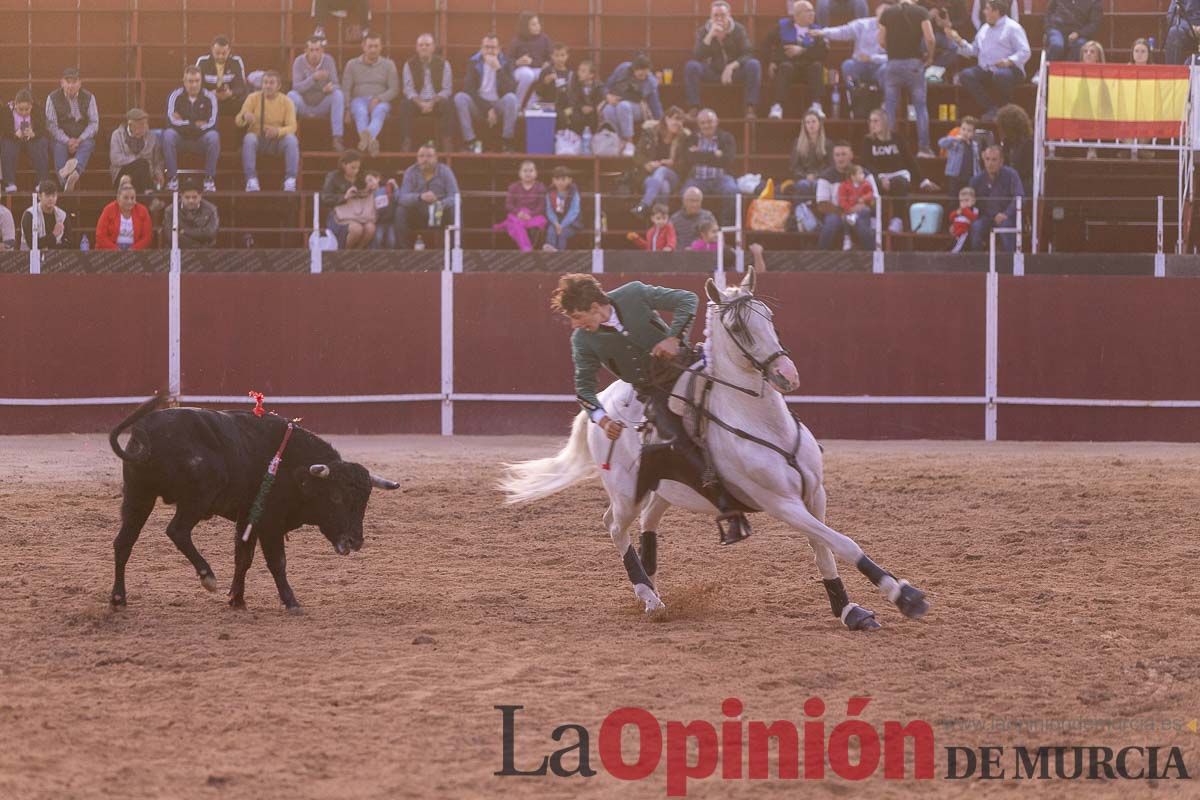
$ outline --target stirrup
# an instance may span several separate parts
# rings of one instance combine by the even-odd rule
[[[727,512],[718,516],[716,521],[720,536],[719,545],[724,546],[735,544],[751,536],[751,526],[748,518],[742,512]]]

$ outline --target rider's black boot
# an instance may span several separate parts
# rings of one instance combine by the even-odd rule
[[[698,446],[691,442],[682,443],[677,440],[673,442],[646,445],[642,451],[636,486],[636,502],[640,502],[647,493],[656,489],[661,480],[673,480],[693,488],[717,507],[719,514],[717,520],[720,545],[732,545],[751,536],[750,523],[744,512],[750,509],[728,493],[715,473],[709,473],[707,483],[705,460]]]

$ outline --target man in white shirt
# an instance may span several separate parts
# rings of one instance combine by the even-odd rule
[[[953,29],[948,29],[947,34],[958,47],[959,54],[977,58],[978,64],[960,72],[959,82],[984,110],[981,120],[988,122],[994,121],[997,109],[1010,102],[1014,88],[1025,80],[1024,66],[1032,55],[1025,30],[1008,16],[1009,0],[986,0],[983,11],[987,24],[980,28],[973,42],[968,42]]]

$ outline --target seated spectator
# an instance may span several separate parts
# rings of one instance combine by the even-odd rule
[[[906,198],[915,186],[935,190],[939,188],[929,180],[924,178],[908,144],[897,134],[893,133],[887,116],[881,109],[876,109],[868,117],[868,134],[864,139],[861,162],[872,174],[882,196]],[[901,201],[895,204],[892,210],[894,215],[889,224],[891,230],[896,233],[903,229],[903,220],[906,216],[907,204]]]
[[[817,186],[815,212],[821,223],[818,245],[821,250],[833,250],[842,249],[845,238],[849,237],[853,246],[863,250],[871,250],[874,245],[874,217],[864,205],[853,210],[856,215],[852,224],[847,224],[843,210],[837,201],[838,186],[849,177],[854,164],[854,150],[848,142],[840,141],[832,145],[832,166],[820,175]],[[870,183],[874,194],[878,197],[878,188],[872,175],[864,173],[865,180]]]
[[[829,27],[835,14],[840,18],[848,17],[853,20],[870,17],[867,0],[816,0],[816,20],[818,25],[822,27]],[[795,3],[788,3],[794,7]]]
[[[231,46],[227,37],[220,35],[213,39],[209,53],[198,58],[195,66],[200,69],[204,88],[213,93],[218,101],[218,113],[222,116],[234,117],[240,109],[250,89],[245,66],[241,56],[231,55]]]
[[[0,205],[0,252],[15,250],[17,245],[16,231],[15,224],[11,211],[4,205]]]
[[[1102,19],[1102,0],[1050,0],[1046,11],[1045,22],[1045,43],[1047,59],[1053,61],[1079,61],[1080,51],[1084,43],[1094,38],[1099,29]]]
[[[1141,66],[1147,65],[1151,63],[1149,42],[1144,38],[1138,38],[1133,43],[1131,50],[1131,64]]]
[[[877,201],[872,184],[866,180],[866,173],[862,166],[855,164],[850,167],[849,176],[838,185],[837,194],[837,202],[843,213],[843,221],[847,229],[854,229],[859,214],[872,215]],[[852,247],[850,235],[845,235],[843,249],[849,251]]]
[[[831,155],[827,144],[823,117],[813,110],[809,110],[803,117],[801,129],[793,148],[790,164],[790,170],[792,183],[791,192],[793,202],[806,202],[814,199],[819,175],[832,165]]]
[[[396,232],[395,217],[398,209],[394,197],[397,186],[394,179],[384,182],[382,173],[376,169],[370,169],[365,172],[364,184],[366,192],[372,197],[375,211],[375,235],[368,249],[396,249]]]
[[[721,222],[726,225],[732,224],[734,218],[735,200],[738,190],[735,178],[728,172],[734,165],[736,145],[733,136],[727,131],[719,129],[719,121],[715,112],[705,108],[697,117],[698,131],[685,139],[681,153],[683,164],[680,169],[680,175],[685,178],[684,189],[695,187],[707,194],[720,196],[722,205]]]
[[[697,30],[692,60],[687,61],[685,69],[685,88],[686,100],[692,113],[700,108],[700,85],[702,80],[717,81],[729,86],[737,76],[745,85],[746,116],[753,119],[758,101],[761,82],[761,64],[753,55],[752,43],[744,26],[733,20],[729,3],[724,0],[716,0],[711,4],[709,20]]]
[[[555,168],[552,174],[552,187],[546,195],[546,242],[542,249],[552,252],[567,250],[570,238],[580,230],[580,193],[574,182],[571,171],[566,167],[560,166]]]
[[[874,15],[856,17],[846,24],[835,27],[814,27],[812,33],[826,41],[854,41],[852,56],[841,63],[842,87],[852,103],[854,90],[870,86],[879,86],[881,68],[887,63],[887,55],[879,40],[879,18],[894,2],[890,0],[884,0],[877,7]]]
[[[932,158],[925,71],[932,59],[936,44],[929,13],[912,0],[901,0],[898,4],[886,9],[880,17],[880,42],[887,54],[887,64],[882,73],[884,92],[884,105],[893,129],[898,127],[898,113],[902,92],[907,91],[915,109],[918,135],[918,155]]]
[[[16,93],[15,98],[0,110],[0,171],[3,175],[4,192],[11,194],[17,192],[17,158],[23,150],[28,157],[39,182],[49,180],[49,134],[43,109],[37,108],[29,89],[21,89]]]
[[[60,249],[71,249],[69,223],[66,212],[57,206],[59,186],[52,178],[37,184],[38,203],[25,210],[21,218],[21,249],[27,251],[31,249],[35,230],[37,231],[37,246],[39,250]]]
[[[985,171],[971,180],[971,187],[977,198],[979,217],[970,225],[970,246],[973,251],[985,252],[989,250],[991,230],[995,227],[1015,227],[1017,223],[1016,216],[1016,198],[1025,194],[1022,183],[1017,171],[1003,163],[1003,153],[1000,146],[993,145],[985,149],[983,158]],[[1012,253],[1015,248],[1015,233],[1004,233],[997,236],[999,251]]]
[[[200,187],[190,183],[182,188],[179,198],[179,221],[178,240],[180,249],[198,249],[215,247],[219,225],[219,215],[216,206],[203,198]],[[174,224],[174,203],[167,205],[164,213],[162,229],[162,241],[169,247],[171,243]]]
[[[623,156],[630,157],[634,155],[635,124],[651,119],[659,120],[662,116],[662,107],[659,99],[657,79],[652,75],[652,63],[646,55],[638,55],[633,61],[620,63],[606,84],[605,103],[601,111],[603,121],[614,127],[624,143]]]
[[[693,186],[685,189],[682,195],[682,208],[670,217],[670,222],[676,233],[676,250],[688,250],[693,242],[698,237],[700,225],[706,222],[716,222],[715,217],[707,210],[702,207],[703,199],[703,194],[701,190]]]
[[[327,174],[320,195],[321,208],[328,209],[326,227],[334,233],[341,249],[365,249],[373,242],[375,234],[375,200],[373,195],[364,188],[359,176],[362,164],[362,154],[353,150],[346,150],[339,159],[339,167]]]
[[[482,143],[476,136],[474,124],[486,119],[489,128],[500,123],[502,131],[502,148],[504,152],[515,152],[514,138],[518,112],[517,85],[512,72],[511,64],[500,51],[498,37],[492,32],[483,37],[480,51],[471,57],[466,73],[463,90],[454,96],[461,131],[466,149],[477,153],[482,151]]]
[[[130,177],[126,175],[117,189],[117,199],[105,206],[97,222],[95,246],[97,250],[142,250],[150,248],[153,238],[153,224],[148,209],[137,201],[137,194]]]
[[[987,145],[986,138],[978,136],[978,120],[970,115],[961,119],[957,129],[938,141],[939,147],[946,152],[947,160],[945,171],[948,192],[951,197],[957,197],[964,186],[968,186],[972,178],[983,170],[982,159],[982,150]]]
[[[1026,112],[1019,106],[1011,104],[999,109],[996,119],[1000,142],[1005,163],[1016,170],[1023,186],[1032,191],[1034,150],[1032,121]]]
[[[569,106],[566,110],[567,117],[565,126],[561,124],[563,115],[560,110],[559,127],[565,127],[580,134],[586,129],[596,130],[598,126],[598,112],[605,102],[606,93],[604,84],[598,79],[594,63],[589,60],[582,60],[576,68],[576,73],[568,91]]]
[[[205,173],[204,192],[215,192],[215,176],[220,148],[220,139],[216,126],[218,103],[215,93],[202,87],[202,73],[198,67],[189,66],[184,71],[182,88],[177,89],[170,95],[167,105],[167,118],[170,126],[162,133],[162,146],[168,181],[167,188],[173,191],[178,188],[178,152],[202,152],[205,156]]]
[[[132,181],[138,195],[150,194],[165,185],[163,151],[157,132],[149,129],[149,115],[139,107],[127,111],[126,124],[114,130],[111,137],[109,164],[115,190],[119,186],[123,177],[128,176]]]
[[[435,52],[434,37],[428,33],[422,33],[416,41],[416,54],[404,64],[402,77],[403,97],[400,101],[399,120],[402,140],[401,149],[406,153],[413,149],[413,128],[417,116],[431,115],[435,120],[437,133],[445,151],[451,151],[454,119],[452,68],[449,62]]]
[[[336,11],[345,12],[349,23],[345,31],[346,38],[352,41],[367,35],[371,16],[369,0],[314,0],[312,7],[312,18],[315,25],[313,36],[325,42],[326,38],[326,32],[325,27],[330,13]]]
[[[79,70],[68,67],[63,73],[59,88],[50,94],[46,103],[47,128],[51,137],[55,168],[64,184],[64,191],[73,191],[85,171],[95,147],[95,136],[98,131],[100,119],[95,97],[82,86]]]
[[[260,153],[283,157],[285,176],[282,189],[287,192],[295,191],[300,157],[295,106],[290,98],[280,91],[281,79],[276,70],[268,70],[263,74],[262,90],[250,93],[235,120],[238,126],[246,129],[242,149],[242,164],[246,181],[245,192],[256,192],[261,189],[257,176],[257,157]]]
[[[821,100],[824,92],[824,63],[827,53],[826,45],[813,24],[815,13],[809,0],[798,0],[793,4],[793,17],[780,19],[777,26],[772,28],[767,38],[767,57],[770,63],[768,73],[774,84],[774,102],[769,113],[771,119],[782,119],[784,107],[796,78],[802,79],[806,89],[806,98],[811,109],[824,116]]]
[[[552,45],[550,38],[543,32],[540,18],[536,12],[524,11],[519,14],[515,37],[507,50],[507,59],[513,70],[513,76],[517,84],[515,93],[523,108],[529,91],[544,68],[551,63]]]
[[[719,249],[720,227],[715,220],[707,220],[700,223],[697,228],[697,235],[686,250],[693,252],[715,252]]]
[[[1166,39],[1165,51],[1166,63],[1174,65],[1187,63],[1190,57],[1197,54],[1200,41],[1200,0],[1172,0],[1168,12],[1168,20],[1169,28]]]
[[[307,41],[305,52],[294,60],[292,70],[292,88],[288,95],[295,107],[297,116],[305,119],[328,117],[330,122],[333,150],[344,151],[345,96],[340,88],[337,65],[333,58],[324,51],[324,39],[314,36]]]
[[[934,55],[930,66],[939,67],[944,70],[941,76],[942,82],[947,83],[951,82],[952,73],[956,73],[962,59],[958,52],[957,46],[950,37],[948,32],[955,28],[949,7],[934,6],[928,8],[933,28],[935,43]],[[939,0],[921,0],[923,6]]]
[[[977,33],[974,42],[968,42],[952,29],[947,33],[958,46],[960,55],[977,58],[978,64],[959,73],[960,83],[972,96],[978,106],[984,110],[982,117],[983,122],[994,121],[999,107],[1008,103],[1016,86],[1025,80],[1024,68],[1031,55],[1029,44],[1024,29],[1006,15],[1009,0],[986,0],[984,14],[987,22]]]
[[[358,150],[376,157],[380,151],[379,138],[392,103],[400,94],[400,78],[394,61],[382,56],[382,39],[377,33],[372,32],[363,37],[362,44],[363,54],[347,62],[344,68],[342,84],[345,97],[349,99],[349,114],[353,119],[359,136]]]
[[[680,178],[677,170],[681,160],[680,150],[688,133],[684,126],[685,114],[677,107],[671,107],[660,122],[647,123],[639,139],[634,155],[634,166],[637,176],[642,179],[643,193],[640,201],[630,212],[635,216],[643,218],[651,205],[664,202],[678,189]]]
[[[627,234],[627,239],[640,249],[655,252],[669,252],[675,250],[677,241],[676,231],[670,221],[670,211],[665,203],[656,203],[652,209],[651,218],[652,225],[644,238],[633,232]]]
[[[397,208],[394,217],[395,235],[395,246],[402,248],[409,246],[408,237],[410,231],[423,230],[435,230],[453,223],[455,218],[455,206],[459,199],[459,188],[455,174],[447,165],[439,162],[436,149],[430,144],[425,144],[417,151],[417,163],[405,170],[396,194]]]
[[[518,175],[519,179],[508,187],[506,202],[507,217],[493,226],[493,230],[506,232],[524,253],[534,250],[529,235],[529,230],[544,231],[547,221],[545,216],[546,204],[546,188],[537,178],[537,170],[533,161],[524,161],[520,166]]]
[[[551,63],[542,69],[527,95],[519,95],[522,109],[531,101],[554,103],[556,110],[570,109],[570,86],[574,77],[569,65],[570,50],[566,44],[556,42],[551,53]],[[560,114],[556,130],[566,127],[564,120]]]
[[[950,216],[950,233],[955,239],[951,252],[962,252],[968,244],[972,224],[979,218],[979,210],[975,207],[976,201],[975,192],[969,185],[960,189],[958,193],[959,206]]]

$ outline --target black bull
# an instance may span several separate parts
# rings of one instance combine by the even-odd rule
[[[158,498],[177,507],[166,534],[195,568],[205,590],[216,591],[217,584],[211,568],[192,543],[191,532],[199,521],[219,516],[235,522],[235,572],[229,593],[231,606],[244,607],[244,579],[252,561],[257,538],[283,603],[289,609],[300,608],[286,577],[285,534],[309,523],[318,527],[340,555],[362,547],[364,514],[372,487],[395,490],[399,484],[370,474],[362,465],[343,461],[337,451],[321,438],[297,426],[286,447],[275,480],[248,541],[242,541],[252,507],[269,464],[283,439],[289,421],[276,415],[256,416],[250,411],[213,411],[194,408],[158,408],[164,401],[157,396],[147,401],[110,433],[110,445],[123,462],[122,526],[114,541],[115,577],[110,603],[117,606],[126,604],[125,567],[132,549]],[[125,429],[132,429],[128,445],[123,449],[117,439]]]

